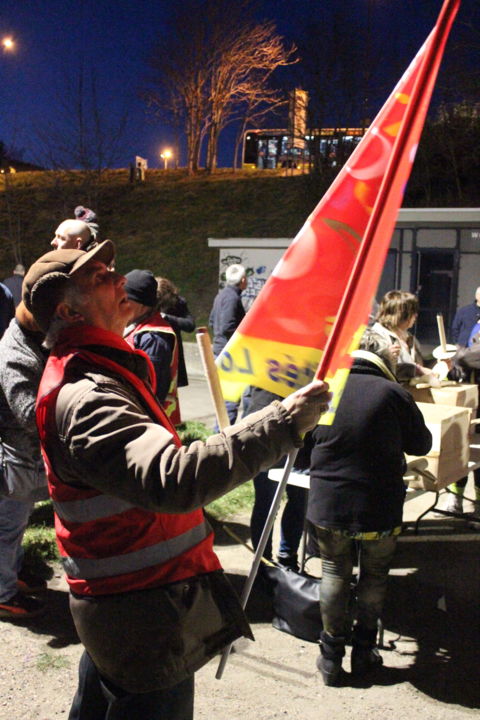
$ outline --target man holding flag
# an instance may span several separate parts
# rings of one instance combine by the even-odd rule
[[[193,674],[231,641],[243,635],[252,637],[248,623],[213,550],[213,534],[201,508],[259,472],[302,443],[301,436],[316,423],[320,414],[327,408],[330,397],[324,382],[316,382],[205,441],[182,447],[178,435],[155,397],[155,373],[146,353],[129,347],[122,335],[131,313],[122,275],[107,270],[114,258],[113,244],[107,240],[90,251],[58,250],[47,253],[30,267],[23,284],[23,301],[47,335],[46,342],[52,349],[38,392],[37,421],[56,518],[57,541],[71,591],[70,605],[77,632],[86,649],[80,663],[78,690],[68,719],[73,720],[122,720],[126,718],[149,720],[190,720],[193,716]]]

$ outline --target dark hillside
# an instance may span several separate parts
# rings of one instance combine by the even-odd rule
[[[205,323],[217,288],[218,250],[208,248],[207,237],[294,237],[333,179],[332,169],[329,177],[313,175],[283,176],[281,171],[239,172],[221,171],[211,176],[204,173],[191,178],[182,170],[149,170],[144,184],[129,184],[127,170],[106,171],[100,180],[81,172],[24,172],[0,176],[0,278],[8,276],[18,259],[27,266],[49,248],[49,243],[59,222],[73,215],[73,208],[80,203],[97,210],[102,238],[111,238],[117,246],[117,267],[120,272],[127,272],[135,267],[151,269],[155,274],[165,275],[178,285],[196,316],[198,324]],[[405,203],[407,207],[467,206],[476,204],[477,198],[466,186],[460,198],[452,199],[450,191],[434,195],[426,193],[419,161],[412,175]]]
[[[9,275],[15,262],[11,238],[17,238],[23,263],[28,266],[36,257],[47,251],[55,228],[62,219],[73,216],[73,209],[78,204],[88,205],[98,212],[102,238],[111,238],[117,246],[117,270],[126,272],[135,267],[151,269],[153,273],[167,276],[177,284],[187,299],[199,322],[205,322],[217,287],[218,251],[207,248],[207,237],[293,237],[317,202],[321,194],[309,177],[282,177],[272,173],[222,174],[189,178],[181,171],[148,171],[145,184],[129,184],[127,170],[106,172],[100,183],[93,184],[83,173],[20,173],[8,176],[6,189],[4,175],[0,192],[0,278]]]

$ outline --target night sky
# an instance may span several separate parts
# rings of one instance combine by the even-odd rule
[[[123,151],[116,165],[126,167],[137,153],[148,158],[150,167],[159,167],[159,151],[173,141],[173,133],[157,121],[147,118],[140,93],[146,82],[147,71],[146,60],[157,36],[165,30],[165,19],[173,2],[167,0],[18,0],[7,5],[3,1],[0,13],[0,36],[12,35],[16,43],[15,53],[0,53],[0,87],[2,110],[0,117],[0,139],[10,148],[21,149],[24,160],[43,164],[41,143],[38,137],[50,121],[67,125],[63,106],[70,85],[82,66],[86,77],[94,70],[97,81],[102,111],[114,122],[128,107],[130,118]],[[353,21],[345,32],[364,32],[369,11],[374,52],[379,53],[379,77],[383,86],[374,102],[379,108],[432,27],[441,6],[441,0],[265,0],[259,3],[259,19],[275,19],[280,34],[288,41],[298,43],[310,21],[321,16],[323,32],[328,33],[328,12],[339,2],[345,2]],[[464,26],[478,12],[480,0],[463,0],[447,54]],[[220,165],[231,163],[227,136],[220,149]],[[382,57],[381,43],[382,38],[390,50],[389,63]],[[286,82],[294,82],[291,75]]]

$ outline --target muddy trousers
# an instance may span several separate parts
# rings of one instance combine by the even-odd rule
[[[69,715],[70,720],[193,720],[194,682],[193,676],[172,687],[147,693],[131,694],[115,686],[102,678],[87,652],[85,650],[79,663],[79,682]]]
[[[322,578],[320,594],[320,602],[321,614],[324,631],[333,636],[343,636],[351,633],[349,606],[353,564],[352,556],[358,546],[359,550],[358,561],[359,571],[356,589],[356,615],[358,625],[367,630],[374,630],[382,613],[386,593],[388,573],[396,546],[397,536],[389,536],[376,540],[356,540],[345,535],[343,531],[326,529],[315,526],[315,535],[322,560]]]

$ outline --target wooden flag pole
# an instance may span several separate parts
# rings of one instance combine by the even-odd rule
[[[225,404],[215,363],[210,337],[206,327],[199,327],[196,331],[196,337],[203,366],[209,389],[215,411],[218,426],[221,430],[230,425],[230,422]]]
[[[438,361],[433,368],[434,372],[443,380],[448,376],[449,366],[445,361],[453,358],[457,351],[457,345],[447,344],[443,316],[440,312],[436,315],[440,344],[432,352],[433,357]]]
[[[440,346],[443,353],[447,352],[447,346],[445,330],[443,316],[440,312],[436,317],[440,343]]]

